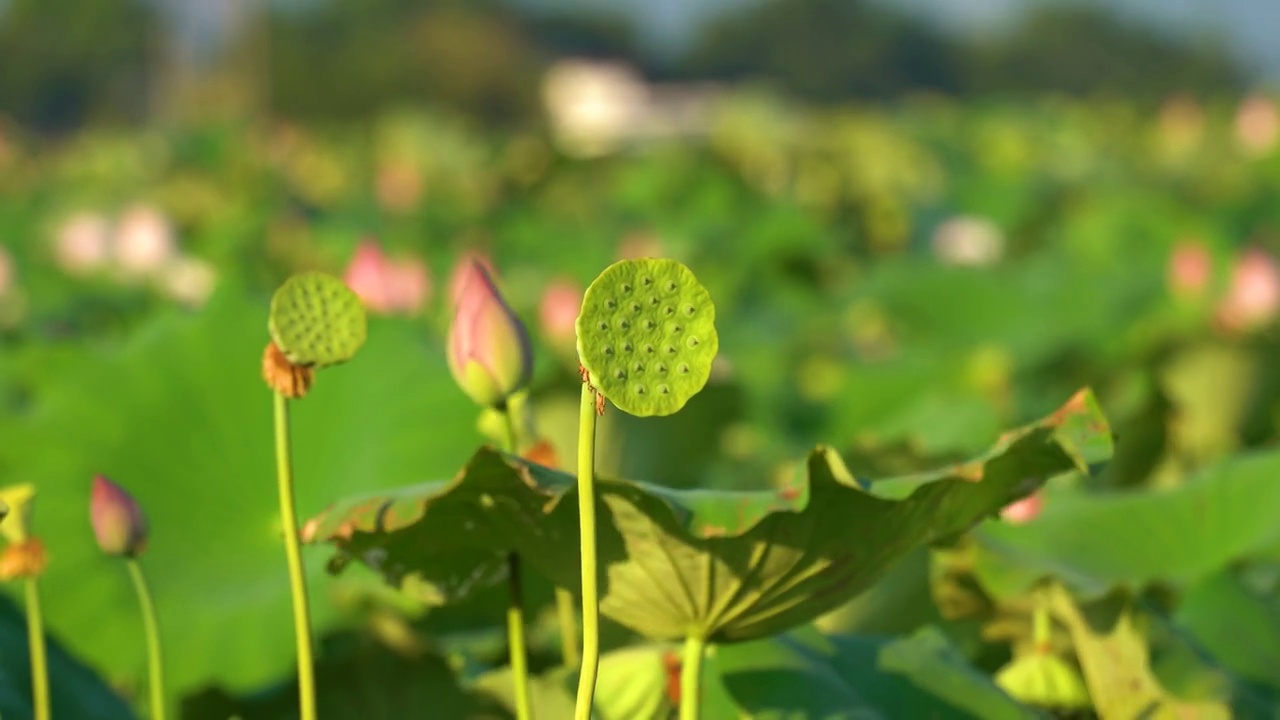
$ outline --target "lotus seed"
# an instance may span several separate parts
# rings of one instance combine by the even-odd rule
[[[678,290],[678,285],[675,281],[669,280],[666,285],[666,289],[668,293],[674,292]]]
[[[686,363],[682,363],[677,366],[678,372],[682,374],[688,374],[690,371],[690,366]]]
[[[645,353],[651,355],[655,353],[655,349],[651,344],[646,344],[642,347]]]
[[[648,303],[652,306],[656,306],[660,303],[660,299],[656,296],[651,296]]]
[[[647,330],[652,330],[656,328],[656,324],[653,320],[649,319],[645,319],[644,324],[644,328]]]
[[[678,334],[682,332],[683,328],[680,324],[671,324],[669,332],[673,334]]]
[[[601,331],[608,331],[609,327],[606,321],[601,321],[598,325],[598,329]]]
[[[605,301],[606,308],[611,310],[616,309],[617,305],[616,301],[611,298]]]
[[[630,329],[631,325],[629,321],[625,319],[619,319],[618,325],[621,330],[626,330]]]
[[[666,374],[668,369],[664,363],[659,362],[655,366],[656,371],[660,374]]]
[[[670,306],[663,307],[663,314],[669,317],[675,314],[676,311],[674,307]]]
[[[641,278],[642,285],[647,286],[651,285],[653,281],[651,277],[646,275]]]
[[[642,362],[635,362],[632,368],[636,374],[642,374],[645,368]]]
[[[629,283],[623,283],[620,287],[622,292],[625,294],[631,293],[633,288]]]
[[[623,346],[624,352],[631,353],[634,348],[630,342],[626,342]]]
[[[605,345],[602,349],[602,351],[605,355],[612,356],[615,351],[611,345]]]
[[[657,385],[657,390],[659,394],[666,395],[670,393],[670,390],[668,386],[664,384]]]
[[[636,384],[634,387],[634,392],[638,395],[644,395],[646,391],[644,385],[640,384]]]
[[[665,349],[666,353],[670,355],[674,355],[678,352],[676,346],[668,344]]]
[[[698,338],[695,336],[691,336],[688,338],[687,345],[691,348],[695,348],[700,344]]]
[[[618,367],[613,373],[615,378],[619,380],[625,379],[626,375],[625,371]]]
[[[691,304],[687,304],[684,309],[686,316],[691,317],[695,315],[697,311],[696,307]]]

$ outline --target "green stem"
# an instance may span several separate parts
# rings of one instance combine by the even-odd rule
[[[701,707],[701,686],[702,666],[705,653],[705,640],[699,636],[691,635],[686,638],[683,655],[680,682],[680,720],[699,720]]]
[[[307,590],[299,542],[299,534],[294,499],[290,445],[288,399],[277,391],[274,396],[275,439],[280,510],[291,588],[297,650],[298,683],[301,720],[316,720],[314,668],[310,630]]]
[[[129,558],[126,563],[135,588],[141,610],[148,653],[149,671],[149,685],[151,720],[164,720],[165,715],[163,671],[161,646],[157,619],[153,600],[141,566],[135,558]]]
[[[512,552],[507,555],[508,571],[509,602],[506,616],[509,647],[509,660],[512,671],[517,720],[531,720],[533,716],[529,683],[521,574],[521,561],[517,553]],[[508,407],[501,407],[505,422],[507,451],[513,454],[518,454],[519,443],[514,414]]]
[[[49,684],[47,668],[47,656],[42,614],[39,597],[37,577],[27,577],[25,584],[25,606],[28,626],[30,667],[32,675],[32,686],[35,715],[35,720],[49,720],[51,716]]]
[[[561,647],[563,664],[567,667],[577,667],[580,661],[578,646],[576,605],[573,594],[568,590],[561,588],[556,588],[555,593],[558,621],[561,634]]]
[[[508,584],[510,592],[510,600],[506,615],[509,646],[509,659],[512,670],[517,720],[530,720],[533,716],[528,674],[527,657],[521,584],[521,564],[517,553],[509,553],[508,558]]]
[[[598,671],[599,653],[599,605],[597,584],[596,531],[594,481],[594,447],[597,412],[595,391],[584,381],[581,399],[577,456],[582,588],[581,594],[583,647],[576,701],[575,720],[590,720]]]

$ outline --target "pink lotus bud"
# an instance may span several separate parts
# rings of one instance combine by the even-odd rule
[[[1218,309],[1218,320],[1227,330],[1236,332],[1252,330],[1273,320],[1280,309],[1280,271],[1271,255],[1261,249],[1251,249],[1242,254],[1235,263],[1228,292]]]
[[[344,277],[346,283],[361,299],[369,311],[380,314],[415,313],[425,306],[431,290],[431,281],[428,268],[424,262],[416,258],[394,261],[386,255],[376,241],[370,239],[361,242],[346,270]]]
[[[1000,513],[1003,520],[1012,524],[1025,524],[1035,519],[1041,513],[1043,506],[1042,492],[1038,491],[1006,506]]]
[[[136,557],[145,550],[148,539],[148,525],[145,515],[140,507],[128,492],[102,475],[93,478],[90,517],[98,545],[104,553],[113,556]]]
[[[54,240],[54,256],[56,264],[65,272],[75,275],[83,275],[99,269],[108,263],[110,251],[110,229],[108,220],[98,213],[84,212],[69,217],[57,229]]]
[[[1208,249],[1200,241],[1188,240],[1180,243],[1175,247],[1169,259],[1167,281],[1170,292],[1175,296],[1191,297],[1200,295],[1206,290],[1211,277],[1212,267],[1212,258]]]
[[[572,344],[576,341],[576,322],[580,311],[583,298],[583,290],[573,282],[566,280],[557,280],[549,285],[544,292],[539,309],[539,317],[542,329],[546,336],[554,342]]]
[[[153,208],[139,205],[127,210],[119,221],[113,240],[113,253],[116,264],[128,277],[145,277],[160,271],[176,252],[176,246],[171,227],[166,217]]]
[[[452,272],[449,282],[449,296],[455,308],[459,302],[459,296],[463,283],[471,276],[474,263],[479,263],[491,279],[495,279],[499,277],[489,257],[484,253],[477,251],[469,251],[459,259]]]
[[[527,385],[532,374],[532,350],[526,328],[500,295],[489,274],[480,262],[474,261],[459,278],[456,315],[449,331],[447,346],[448,363],[455,381],[477,403],[486,407],[502,406],[510,396]]]

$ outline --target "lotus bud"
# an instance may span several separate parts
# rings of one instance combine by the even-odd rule
[[[144,551],[148,540],[148,524],[142,509],[128,492],[104,476],[98,475],[93,478],[90,517],[97,542],[102,552],[112,556],[136,557]]]
[[[451,273],[448,284],[449,299],[455,308],[458,304],[462,287],[473,273],[473,265],[479,263],[492,280],[500,279],[489,257],[478,251],[469,251],[461,257]]]
[[[456,382],[476,403],[486,407],[502,407],[510,397],[528,384],[532,374],[532,349],[526,328],[502,297],[482,264],[473,261],[460,278],[456,297],[457,310],[448,335],[447,351],[449,367]]]

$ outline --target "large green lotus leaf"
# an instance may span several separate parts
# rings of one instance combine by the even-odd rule
[[[938,629],[928,626],[900,639],[856,636],[824,636],[812,631],[800,631],[767,639],[710,648],[706,662],[704,684],[703,717],[740,717],[762,720],[809,718],[832,720],[915,718],[1017,720],[1041,716],[1034,710],[1024,707],[1005,694],[985,675],[969,663]]]
[[[1280,601],[1271,593],[1262,593],[1250,588],[1234,569],[1225,569],[1189,586],[1182,594],[1173,619],[1203,646],[1216,660],[1243,678],[1280,689]]]
[[[470,692],[458,682],[449,658],[425,649],[410,653],[395,652],[363,633],[343,633],[324,638],[316,673],[318,716],[320,720],[400,720],[404,718],[441,718],[449,720],[504,720],[508,717],[500,704],[478,693]],[[242,696],[233,695],[219,688],[208,689],[185,700],[182,707],[184,720],[226,720],[231,717],[258,720],[294,720],[298,717],[296,677],[290,677],[265,690]]]
[[[667,689],[671,676],[667,660],[674,655],[669,647],[647,644],[618,649],[603,654],[600,659],[599,672],[593,706],[593,716],[599,720],[668,720],[675,706]],[[531,694],[534,716],[538,718],[568,718],[574,715],[578,674],[576,669],[561,666],[531,680]],[[474,685],[475,692],[492,697],[514,714],[513,686],[510,668],[506,667],[489,672],[478,678]]]
[[[280,535],[272,442],[271,393],[260,376],[260,357],[269,337],[263,325],[269,298],[252,298],[228,286],[200,313],[172,311],[152,321],[120,347],[87,349],[58,363],[56,375],[31,375],[34,403],[25,413],[0,420],[0,469],[7,478],[37,485],[35,527],[47,544],[51,562],[43,583],[47,623],[115,684],[132,685],[145,680],[146,664],[137,605],[124,566],[97,550],[88,519],[90,479],[102,472],[134,493],[151,521],[151,544],[141,561],[152,583],[167,654],[169,691],[176,697],[210,681],[238,690],[264,684],[292,666],[294,644],[285,558]],[[309,397],[292,403],[294,463],[298,511],[306,517],[340,495],[410,482],[409,471],[446,472],[462,463],[475,440],[473,406],[451,383],[439,348],[422,340],[419,330],[406,322],[374,320],[359,361],[321,371]],[[315,553],[307,559],[315,627],[322,630],[340,620],[337,588],[324,571],[324,557]],[[349,582],[378,582],[367,573]]]
[[[988,523],[975,531],[975,573],[989,593],[1001,599],[1021,594],[1041,578],[1054,575],[1078,594],[1094,596],[1118,585],[1139,586],[1156,580],[1191,582],[1209,575],[1237,558],[1274,549],[1280,537],[1275,508],[1280,507],[1280,450],[1239,455],[1212,465],[1176,488],[1157,490],[1128,490],[1100,493],[1060,487],[1046,494],[1042,512],[1034,521],[1020,525]]]
[[[718,642],[758,638],[802,624],[836,607],[868,588],[900,557],[915,547],[955,536],[1057,473],[1085,469],[1107,427],[1089,393],[1081,393],[1049,418],[1004,436],[986,455],[953,468],[864,486],[849,475],[837,453],[822,446],[809,455],[807,484],[775,491],[678,490],[600,477],[598,551],[602,570],[601,611],[648,638],[676,640],[693,633]],[[342,502],[313,521],[311,539],[335,544],[339,566],[354,558],[382,573],[394,585],[437,583],[466,575],[485,576],[503,552],[517,551],[558,586],[575,589],[579,581],[578,520],[573,477],[483,448],[449,484],[431,483]]]
[[[52,714],[61,720],[132,720],[136,716],[123,697],[107,685],[93,670],[86,666],[57,637],[46,637]],[[31,678],[26,620],[20,609],[7,598],[0,598],[0,712],[5,720],[29,720],[35,716],[31,701]]]

